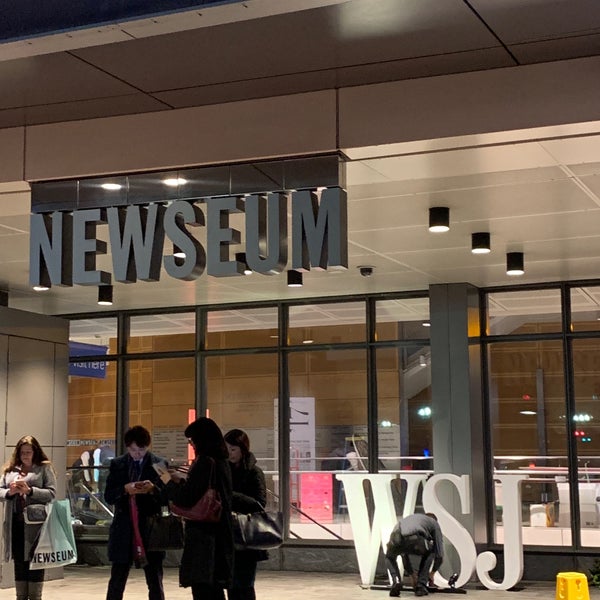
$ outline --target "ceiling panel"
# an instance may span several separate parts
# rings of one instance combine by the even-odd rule
[[[70,121],[122,115],[165,110],[172,107],[166,105],[162,102],[142,93],[112,96],[108,98],[96,98],[56,104],[48,104],[26,107],[22,114],[25,124],[30,125],[49,123],[57,121]],[[0,111],[0,123],[4,116],[4,111]],[[13,120],[16,115],[12,115]]]
[[[293,73],[304,73],[342,67],[472,50],[501,46],[496,39],[462,2],[453,0],[441,3],[437,0],[371,0],[367,2],[353,1],[333,6],[282,15],[145,39],[75,50],[74,54],[141,89],[151,92],[181,89],[203,85],[265,78]]]
[[[130,94],[138,91],[129,85],[105,73],[66,53],[59,53],[32,57],[11,61],[0,61],[0,108],[11,108],[23,106],[30,106]]]
[[[509,46],[510,50],[520,63],[524,64],[551,61],[558,55],[563,59],[570,59],[596,55],[600,50],[600,33],[589,35],[579,35],[575,37],[566,37],[558,39],[546,40],[524,44],[513,45]]]
[[[575,35],[581,35],[595,30],[600,32],[600,4],[595,0],[503,0],[499,2],[495,0],[470,0],[471,5],[497,35],[508,45],[523,42]]]

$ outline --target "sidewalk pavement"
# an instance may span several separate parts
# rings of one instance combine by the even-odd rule
[[[386,600],[389,596],[387,590],[375,589],[363,589],[360,584],[360,576],[356,574],[289,572],[259,570],[256,584],[257,600]],[[109,577],[110,567],[71,566],[64,569],[65,579],[45,582],[43,596],[44,600],[64,600],[103,599],[106,593],[106,587]],[[435,593],[431,595],[437,600],[536,600],[555,600],[555,584],[551,582],[521,582],[518,591],[495,591],[482,589],[480,585],[470,584],[466,587],[467,595]],[[165,592],[166,600],[191,600],[191,589],[178,587],[178,573],[176,568],[166,568],[165,573]],[[132,569],[123,600],[146,600],[147,594],[143,571]],[[0,590],[0,600],[12,600],[15,596],[14,589]],[[600,599],[600,591],[596,588],[591,588],[590,597]],[[415,595],[410,591],[404,591],[401,598],[412,599]],[[568,598],[564,600],[587,600],[584,598]]]

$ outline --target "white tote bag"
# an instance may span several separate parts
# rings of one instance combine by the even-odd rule
[[[72,525],[70,506],[68,500],[55,500],[48,507],[49,511],[40,531],[37,542],[34,546],[30,562],[30,569],[43,569],[63,566],[77,562],[77,550]]]

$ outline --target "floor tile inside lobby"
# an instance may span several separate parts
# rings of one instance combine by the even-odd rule
[[[362,589],[358,574],[259,571],[256,588],[258,600],[381,600],[389,598],[387,590]],[[88,598],[104,599],[109,573],[109,567],[76,567],[66,567],[64,579],[46,582],[43,595],[44,600],[64,600]],[[478,589],[475,585],[468,587],[466,596],[454,594],[434,594],[440,598],[455,599],[463,598],[473,600],[515,600],[524,598],[528,600],[553,600],[555,596],[555,586],[550,582],[525,582],[518,592],[502,592]],[[166,600],[191,600],[191,590],[178,587],[177,568],[165,569],[165,590]],[[148,597],[142,571],[132,570],[125,594],[124,600],[142,600]],[[14,589],[2,589],[0,593],[0,600],[14,599]],[[600,598],[600,592],[595,588],[590,591],[590,596]],[[405,598],[414,598],[414,593],[406,591],[401,595]],[[570,599],[565,600],[586,600],[584,599]]]

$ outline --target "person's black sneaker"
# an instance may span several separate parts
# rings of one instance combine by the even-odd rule
[[[389,595],[391,597],[399,597],[401,593],[402,588],[402,584],[400,583],[396,583],[391,587]]]
[[[415,596],[424,596],[428,595],[429,592],[428,591],[425,587],[421,586],[418,586],[415,590]]]

